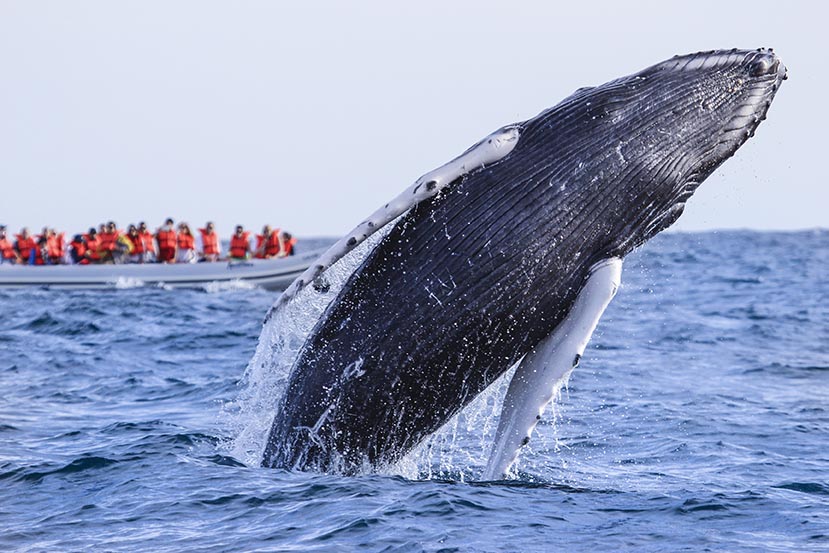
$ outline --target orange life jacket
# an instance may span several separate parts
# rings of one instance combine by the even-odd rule
[[[195,240],[194,235],[183,232],[178,234],[177,242],[179,249],[184,250],[195,250]]]
[[[262,250],[262,245],[265,239],[263,235],[255,234],[256,242],[256,246],[254,250],[255,254],[255,258],[259,258],[260,259],[264,258],[264,254],[261,250]]]
[[[17,239],[16,248],[23,262],[28,264],[33,249],[37,250],[37,244],[33,237],[23,238],[22,235],[15,235]]]
[[[249,250],[249,240],[250,232],[244,232],[240,237],[235,232],[230,241],[230,256],[236,258],[244,258]]]
[[[52,235],[47,237],[46,245],[47,255],[50,259],[58,259],[62,258],[62,241],[63,235],[58,236],[56,235]]]
[[[204,255],[219,255],[218,236],[215,232],[209,234],[206,229],[201,229],[200,227],[199,231],[201,234],[203,251]]]
[[[116,248],[116,243],[120,233],[117,231],[115,232],[106,232],[98,234],[99,244],[99,250],[113,252]]]
[[[165,231],[167,230],[158,230],[156,234],[156,238],[158,242],[159,249],[175,249],[177,240],[176,232],[173,230]]]
[[[93,238],[88,234],[85,235],[87,246],[87,251],[89,259],[93,261],[100,261],[100,239],[96,233],[95,238]]]
[[[150,231],[147,230],[140,234],[143,241],[143,245],[144,251],[149,252],[154,252],[154,237]]]
[[[35,255],[34,258],[34,265],[44,265],[45,261],[43,255],[46,244],[41,245],[40,241],[42,237],[38,235],[38,239],[35,245],[34,250]]]
[[[57,247],[58,257],[63,258],[65,254],[65,247],[66,243],[65,238],[65,234],[66,233],[62,232],[56,235],[57,241]]]
[[[76,263],[79,264],[88,264],[89,260],[84,257],[88,249],[86,244],[82,241],[72,241],[70,244],[70,249],[74,251],[73,260],[77,260]]]
[[[256,249],[257,253],[256,257],[261,258],[277,256],[280,252],[279,228],[273,231],[266,237],[262,235],[256,235],[257,241],[257,245]]]
[[[137,255],[144,253],[144,242],[143,238],[139,233],[134,236],[128,233],[127,237],[132,245],[133,245],[132,254]]]
[[[297,241],[297,239],[293,237],[289,238],[291,239],[285,241],[284,243],[285,253],[286,256],[291,255],[293,255],[293,248]]]
[[[2,238],[0,241],[0,256],[5,259],[13,259],[16,257],[12,243],[6,238]]]

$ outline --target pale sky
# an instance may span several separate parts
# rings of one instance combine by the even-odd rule
[[[267,222],[303,236],[341,236],[424,173],[448,161],[497,127],[536,115],[580,87],[600,84],[676,55],[707,49],[773,47],[789,68],[789,76],[756,136],[699,189],[675,228],[685,230],[720,228],[792,229],[829,226],[826,168],[827,91],[829,87],[827,10],[818,2],[566,2],[499,2],[483,1],[353,2],[67,1],[0,0],[0,220],[13,230],[51,226],[72,233],[113,218],[121,227],[143,219],[154,229],[168,215],[198,226],[212,218],[225,236],[237,222],[258,230]]]

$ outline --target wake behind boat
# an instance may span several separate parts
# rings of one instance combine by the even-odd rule
[[[92,289],[143,286],[163,286],[177,288],[198,288],[213,283],[228,283],[239,282],[251,284],[270,290],[284,290],[318,258],[322,251],[317,250],[285,257],[269,259],[253,259],[245,261],[171,264],[155,263],[137,264],[67,265],[40,266],[0,264],[0,288],[17,288],[32,287],[70,289]]]

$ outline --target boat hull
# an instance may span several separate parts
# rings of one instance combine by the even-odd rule
[[[147,286],[161,286],[173,288],[200,288],[212,283],[231,283],[240,282],[257,286],[270,290],[284,290],[317,259],[321,251],[312,251],[307,253],[283,258],[263,260],[256,259],[242,262],[229,262],[177,264],[65,265],[42,266],[0,265],[0,289],[21,288],[76,289],[93,289]]]

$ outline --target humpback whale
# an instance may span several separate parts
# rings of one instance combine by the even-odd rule
[[[447,164],[427,174],[336,243],[275,302],[269,317],[305,296],[327,290],[326,273],[371,236],[379,237],[331,300],[296,355],[272,423],[262,461],[264,467],[354,473],[394,464],[452,417],[512,366],[518,365],[506,394],[485,478],[499,478],[509,470],[560,383],[578,363],[592,333],[619,285],[622,261],[627,254],[676,221],[699,184],[753,135],[787,73],[774,51],[734,49],[679,56],[599,86],[583,88],[537,116],[499,129]]]

